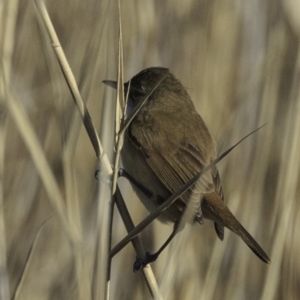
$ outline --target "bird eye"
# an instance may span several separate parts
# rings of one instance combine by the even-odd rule
[[[140,89],[143,94],[147,93],[146,92],[146,85],[145,84],[141,84]]]
[[[143,84],[140,85],[133,89],[132,94],[133,97],[136,98],[140,98],[145,96],[146,94],[146,86]]]

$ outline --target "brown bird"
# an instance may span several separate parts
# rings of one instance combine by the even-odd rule
[[[124,144],[121,153],[123,168],[119,174],[129,179],[138,196],[147,209],[152,212],[182,186],[200,172],[204,167],[208,165],[217,157],[215,144],[203,120],[196,110],[186,90],[178,80],[166,68],[152,67],[140,72],[124,85],[126,95],[129,86],[129,94],[126,114],[129,116],[135,107],[146,97],[152,93],[130,124],[125,133]],[[175,235],[177,231],[177,226],[186,211],[192,220],[202,224],[203,218],[214,221],[216,233],[222,241],[224,237],[224,227],[226,227],[242,238],[242,239],[259,258],[266,263],[270,263],[270,259],[260,246],[232,214],[225,203],[219,174],[215,165],[213,168],[202,176],[192,188],[186,192],[158,217],[159,221],[175,223],[174,229],[171,235],[161,248],[154,254],[147,253],[145,258],[137,260],[134,266],[134,270],[138,270],[150,262],[154,261]],[[116,81],[103,81],[109,85],[116,88]],[[161,79],[160,85],[153,89]]]

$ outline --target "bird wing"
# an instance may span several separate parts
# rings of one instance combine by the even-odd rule
[[[181,121],[175,113],[156,112],[152,115],[148,112],[143,114],[139,114],[129,127],[129,135],[130,139],[133,143],[144,155],[148,164],[162,182],[172,193],[176,192],[179,188],[201,171],[204,166],[208,165],[213,158],[215,151],[214,144],[204,123],[200,116],[196,112],[191,114],[188,110],[188,115],[184,115],[184,109],[180,115]],[[193,187],[193,188],[182,195],[181,199],[193,212],[197,219],[197,213],[201,214],[200,207],[200,202],[203,194],[208,191],[214,189],[214,184],[212,175],[208,171]],[[183,120],[190,120],[190,122],[183,122]],[[172,130],[165,130],[172,128]]]

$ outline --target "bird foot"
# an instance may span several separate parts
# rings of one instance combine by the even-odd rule
[[[152,254],[150,252],[146,252],[145,255],[145,257],[141,259],[137,258],[133,266],[133,271],[136,272],[142,269],[148,264],[153,262],[157,259],[158,255],[156,253]]]

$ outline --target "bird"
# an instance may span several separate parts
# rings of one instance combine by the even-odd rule
[[[216,145],[205,123],[195,107],[186,89],[176,77],[167,68],[159,67],[151,67],[141,71],[124,84],[124,94],[128,95],[126,111],[127,119],[142,102],[144,103],[127,128],[124,135],[124,143],[121,151],[122,167],[119,174],[128,179],[137,195],[148,211],[153,212],[183,185],[194,177],[217,157]],[[207,172],[188,190],[170,206],[157,217],[162,223],[174,223],[173,233],[155,254],[147,252],[144,258],[137,259],[134,264],[134,271],[141,269],[151,262],[155,261],[176,234],[184,215],[186,222],[202,224],[205,219],[213,221],[216,233],[220,240],[224,240],[224,226],[241,238],[254,253],[265,263],[270,263],[270,258],[256,241],[240,223],[226,205],[219,173],[215,165]],[[117,85],[116,81],[104,80],[105,84],[115,88]]]

